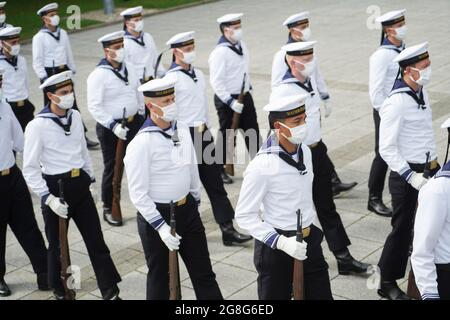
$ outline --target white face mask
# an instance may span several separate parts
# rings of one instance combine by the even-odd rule
[[[232,33],[231,37],[233,41],[238,42],[242,40],[243,34],[242,28],[238,28],[240,29],[233,29],[233,33]]]
[[[50,17],[50,24],[55,27],[59,25],[60,21],[60,17],[57,15],[53,15],[55,16]]]
[[[300,125],[295,127],[291,128],[284,124],[280,122],[279,123],[290,131],[292,137],[288,137],[282,133],[281,134],[293,144],[298,145],[305,141],[307,134],[307,124]]]
[[[72,108],[73,105],[75,100],[74,94],[72,91],[72,93],[62,96],[57,96],[60,100],[59,104],[52,100],[59,108],[66,110]]]
[[[395,38],[401,41],[405,39],[407,34],[407,27],[406,25],[402,25],[404,26],[395,29],[396,33]]]
[[[427,85],[429,83],[431,76],[431,71],[432,73],[431,66],[428,66],[428,67],[422,70],[421,70],[414,68],[411,69],[418,71],[420,76],[419,79],[415,80],[410,76],[410,79],[418,84],[418,85],[423,86]]]
[[[18,44],[16,45],[10,46],[10,49],[9,50],[5,48],[8,52],[10,55],[15,56],[19,55],[20,51],[20,44]]]
[[[143,30],[144,26],[144,22],[145,21],[141,20],[134,23],[134,31],[137,32],[141,32]]]
[[[155,114],[157,117],[167,122],[171,122],[175,120],[176,120],[177,114],[177,108],[176,103],[173,103],[168,105],[164,107],[159,106],[153,103],[152,104],[152,105],[158,107],[163,113],[162,117]]]
[[[6,15],[4,14],[0,14],[0,24],[3,24],[6,20]]]
[[[301,32],[302,34],[301,40],[304,41],[308,41],[310,39],[311,35],[311,29],[308,27],[302,30],[297,28],[294,28],[292,29],[298,32]]]
[[[115,53],[115,58],[114,56],[113,60],[119,63],[122,63],[124,59],[125,54],[124,49],[125,48],[121,48],[116,50],[112,49],[108,49],[111,51],[114,51]]]
[[[183,56],[182,61],[187,64],[192,64],[195,60],[196,56],[196,52],[195,51],[187,52],[183,52],[183,51],[179,49],[177,50],[183,54]]]
[[[315,61],[313,60],[307,63],[301,63],[297,61],[294,60],[294,61],[297,66],[299,65],[303,65],[305,69],[301,70],[300,71],[299,67],[296,67],[298,71],[303,77],[307,78],[311,76],[314,71],[315,67]]]

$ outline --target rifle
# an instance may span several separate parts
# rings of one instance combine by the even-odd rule
[[[59,216],[59,231],[60,253],[60,260],[61,266],[60,277],[63,284],[64,292],[64,300],[75,300],[76,292],[68,287],[67,283],[71,275],[68,270],[71,264],[68,244],[67,229],[67,220]],[[63,180],[59,178],[58,182],[59,190],[59,196],[61,203],[64,203],[64,199]]]
[[[169,298],[171,300],[181,300],[181,292],[179,271],[179,267],[177,251],[169,251],[169,293],[170,291]],[[172,200],[170,203],[170,221],[171,235],[174,236],[176,235],[176,226],[175,209],[175,205]]]
[[[240,114],[234,111],[233,115],[232,122],[231,126],[232,134],[225,136],[227,137],[226,144],[226,157],[225,172],[229,175],[234,176],[234,166],[233,161],[234,163],[235,145],[235,131],[239,128]],[[237,99],[239,103],[244,104],[245,91],[245,87],[246,73],[244,73],[243,80],[240,93]]]
[[[120,204],[121,192],[121,184],[123,173],[123,160],[125,153],[126,146],[125,145],[125,140],[117,139],[114,171],[112,185],[113,193],[112,206],[112,210],[111,215],[114,220],[119,222],[118,226],[122,225],[122,216]],[[123,115],[121,123],[122,128],[126,128],[125,127],[127,119],[125,118],[126,111],[125,107],[123,110]]]
[[[413,270],[411,265],[411,268],[409,272],[408,278],[407,295],[412,298],[417,300],[421,300],[421,296],[416,284]],[[426,161],[424,170],[423,175],[424,178],[428,179],[431,175],[430,171],[430,152],[426,152]]]
[[[303,261],[294,259],[293,282],[293,290],[294,300],[304,300],[304,280]],[[297,213],[297,225],[296,242],[303,242],[302,221],[301,209],[298,209],[296,213]]]

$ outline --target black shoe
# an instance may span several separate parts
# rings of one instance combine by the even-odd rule
[[[333,197],[336,197],[342,195],[343,192],[346,192],[354,188],[357,184],[357,182],[345,183],[343,183],[337,175],[337,173],[333,173],[332,178],[332,187]]]
[[[368,275],[368,269],[370,266],[370,264],[364,263],[357,260],[352,257],[347,247],[339,252],[334,252],[337,262],[338,271],[340,275],[348,275],[352,274],[361,275]]]
[[[103,211],[103,217],[104,219],[109,225],[114,226],[122,226],[122,221],[115,220],[112,216],[112,212],[110,208],[104,208]]]
[[[85,137],[87,145],[87,148],[90,150],[94,150],[98,149],[99,145],[99,143],[91,140],[86,136]]]
[[[37,275],[37,281],[38,289],[41,291],[46,291],[50,290],[50,287],[48,281],[48,274],[46,273],[41,273]]]
[[[235,243],[240,244],[248,241],[252,239],[252,237],[251,236],[239,233],[234,227],[232,221],[230,221],[219,225],[222,232],[222,236],[223,244],[226,246],[232,246],[234,242]]]
[[[374,196],[370,196],[369,198],[368,205],[368,210],[375,213],[376,214],[385,217],[392,217],[392,210],[387,207],[383,202],[381,198],[381,197]]]
[[[59,290],[55,289],[53,292],[53,293],[55,300],[65,300],[65,294],[64,290]]]
[[[121,300],[121,298],[119,296],[120,291],[116,284],[114,286],[103,291],[102,289],[102,296],[103,300]]]
[[[11,292],[7,284],[2,277],[1,279],[0,277],[0,296],[5,297],[11,295]]]
[[[231,184],[233,183],[233,179],[227,174],[224,172],[222,172],[221,175],[222,180],[224,184]]]
[[[412,300],[409,296],[400,289],[397,284],[396,281],[385,281],[381,280],[380,283],[380,287],[377,292],[382,298],[385,298],[389,300]]]

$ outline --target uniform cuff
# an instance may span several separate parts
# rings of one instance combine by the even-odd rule
[[[410,179],[414,172],[409,168],[407,169],[401,173],[400,172],[401,177],[405,179],[406,181],[410,181],[408,180]]]
[[[234,98],[230,97],[225,103],[229,106],[231,107],[232,102],[233,104]]]
[[[115,128],[114,127],[119,123],[117,121],[113,121],[109,124],[108,128],[109,127],[111,131]]]
[[[324,94],[320,94],[321,100],[326,101],[330,99],[330,97],[328,93]]]
[[[439,293],[424,293],[422,296],[422,300],[440,300],[440,298]]]
[[[280,236],[278,233],[274,231],[266,235],[266,236],[263,240],[263,241],[265,244],[273,249],[275,249],[277,245],[277,242]]]
[[[149,220],[150,225],[156,230],[159,230],[160,227],[161,229],[161,227],[165,222],[164,220],[160,215],[157,219],[150,222]]]

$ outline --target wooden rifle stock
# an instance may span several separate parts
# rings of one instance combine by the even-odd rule
[[[177,251],[169,251],[169,300],[181,300],[181,292],[179,271],[179,267]],[[175,205],[172,200],[170,203],[170,221],[171,235],[174,236],[176,235],[176,226],[175,209]]]
[[[64,291],[64,300],[75,300],[75,296],[76,294],[74,290],[68,287],[68,281],[71,275],[68,271],[71,264],[68,244],[67,229],[67,220],[59,216],[59,231],[60,253],[60,260],[61,266],[60,277],[63,285]],[[63,180],[59,178],[58,182],[59,190],[59,197],[62,204],[64,201],[64,195]]]
[[[303,261],[295,259],[294,258],[293,281],[293,292],[294,300],[304,300],[304,280]],[[296,238],[297,242],[303,242],[302,222],[301,211],[299,208],[297,211],[297,231]]]

